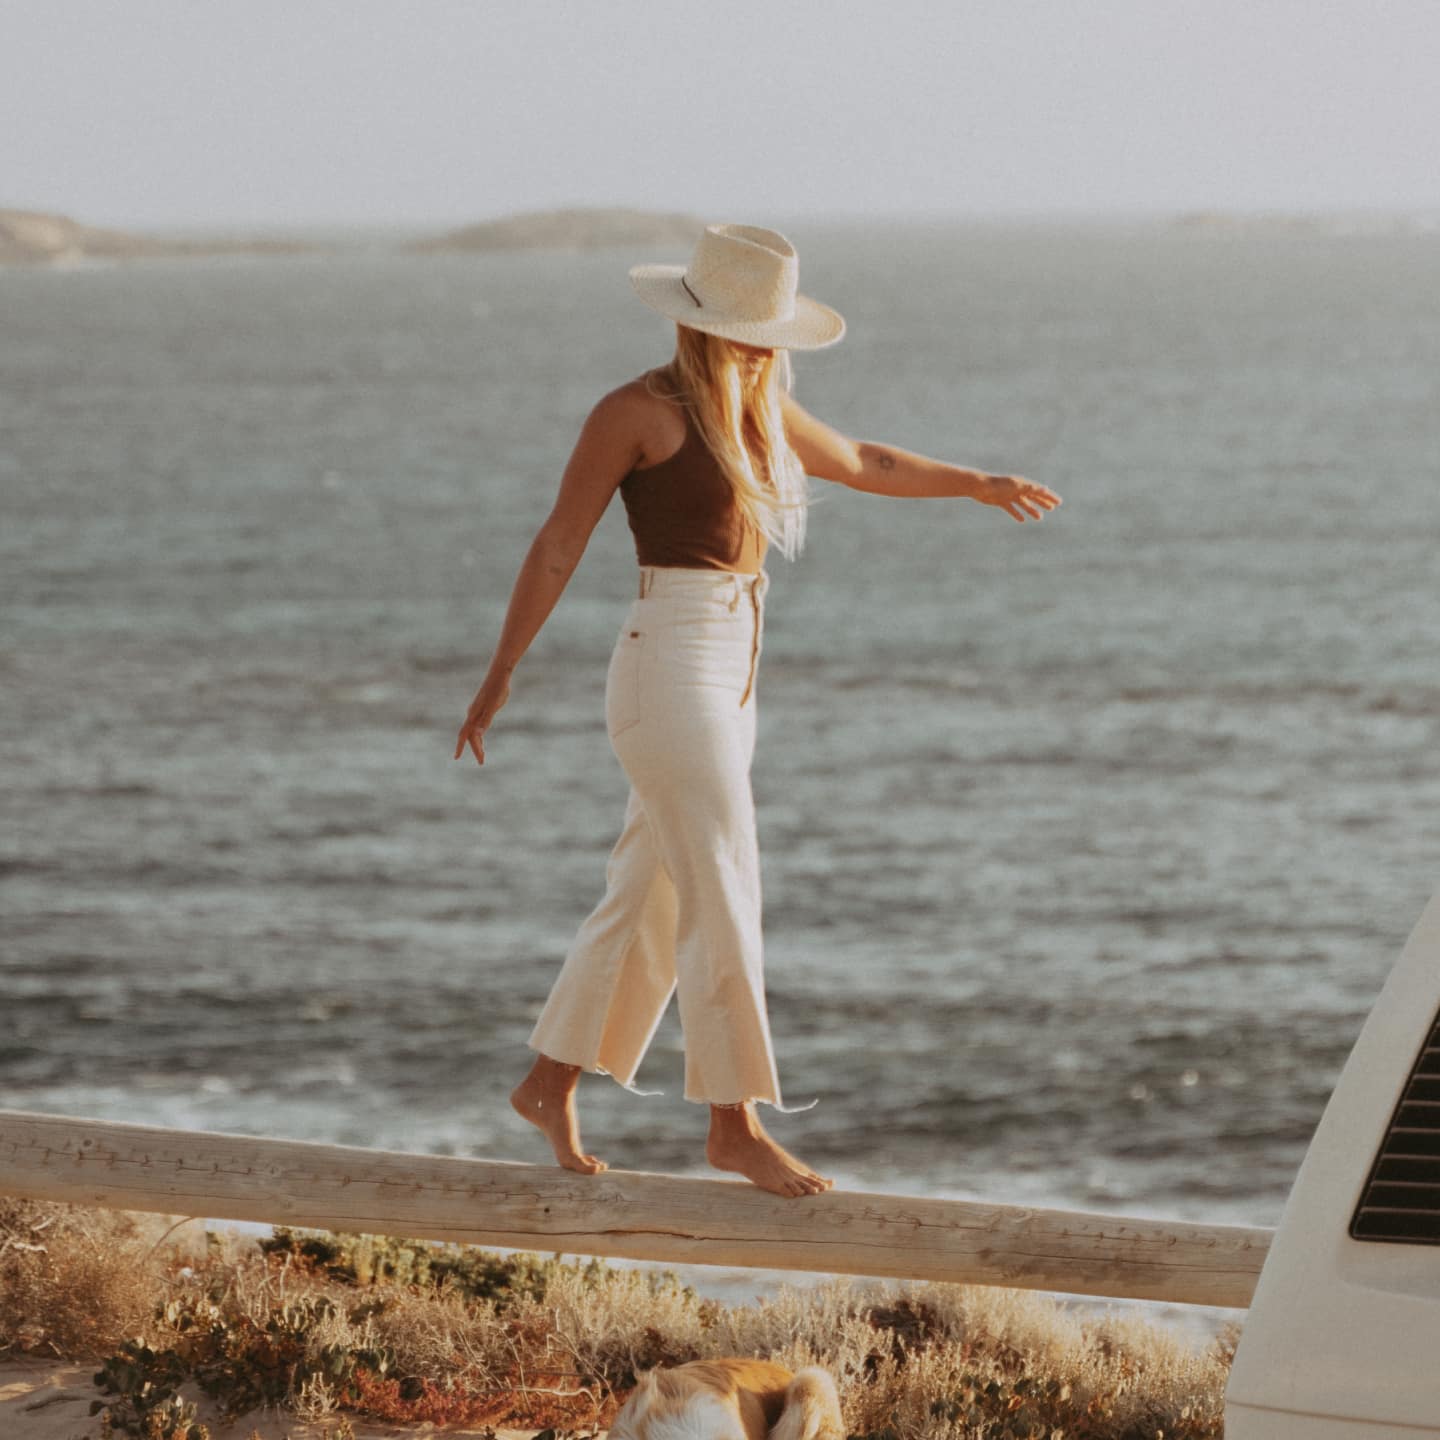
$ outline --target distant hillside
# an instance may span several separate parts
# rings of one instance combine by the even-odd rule
[[[142,238],[114,231],[84,226],[67,217],[51,214],[14,210],[0,210],[0,263],[32,263],[80,258],[90,255],[113,255],[119,253],[149,253]]]
[[[597,207],[580,207],[521,213],[455,230],[435,237],[410,242],[403,248],[413,252],[531,249],[593,249],[616,246],[663,246],[692,248],[707,222],[689,214]]]
[[[66,216],[41,212],[0,209],[0,264],[54,264],[90,259],[113,260],[240,253],[251,254],[281,254],[332,248],[288,240],[239,236],[201,240],[179,240],[84,225]]]
[[[673,248],[691,250],[706,221],[684,213],[598,207],[520,213],[434,236],[411,240],[394,247],[403,252],[476,252],[523,249]],[[63,264],[93,260],[116,260],[233,254],[281,254],[337,251],[355,246],[282,238],[235,235],[186,239],[90,226],[61,214],[0,208],[0,264]]]

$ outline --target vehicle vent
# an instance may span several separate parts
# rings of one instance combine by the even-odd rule
[[[1350,1235],[1356,1240],[1440,1245],[1440,1014],[1437,1014],[1408,1078],[1377,1155],[1350,1226]]]

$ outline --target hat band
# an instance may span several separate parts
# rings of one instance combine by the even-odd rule
[[[744,324],[767,324],[788,323],[795,317],[794,295],[788,297],[789,303],[774,303],[774,296],[770,304],[757,303],[757,296],[726,295],[723,299],[708,302],[708,307],[715,319]],[[676,277],[697,308],[706,309],[707,305],[692,287],[686,275],[682,274]]]

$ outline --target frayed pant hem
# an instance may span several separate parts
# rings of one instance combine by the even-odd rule
[[[819,1102],[819,1096],[804,1105],[788,1106],[777,1100],[773,1100],[762,1097],[752,1097],[745,1101],[719,1102],[686,1094],[683,1098],[690,1103],[727,1108],[736,1108],[745,1104],[767,1105],[784,1114],[800,1113],[814,1108]]]
[[[597,1064],[593,1069],[587,1072],[610,1078],[623,1089],[638,1096],[647,1097],[662,1096],[666,1093],[662,1090],[649,1090],[641,1089],[632,1082],[627,1082]]]
[[[586,1073],[610,1078],[618,1085],[630,1093],[643,1097],[653,1097],[662,1096],[666,1093],[661,1090],[645,1090],[637,1086],[631,1081],[623,1080],[597,1062],[590,1064],[566,1060],[546,1050],[540,1045],[531,1040],[528,1047],[558,1063],[575,1067]]]

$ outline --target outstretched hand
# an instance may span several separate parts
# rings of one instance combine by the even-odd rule
[[[1062,503],[1061,498],[1047,487],[1019,476],[1003,475],[989,475],[985,489],[977,498],[983,503],[1003,508],[1018,521],[1023,522],[1027,515],[1036,519],[1043,518],[1043,512],[1056,508]]]
[[[453,759],[459,759],[468,743],[480,765],[484,763],[483,733],[491,723],[495,715],[509,698],[509,684],[506,676],[494,682],[487,677],[471,703],[466,719],[460,730]]]

